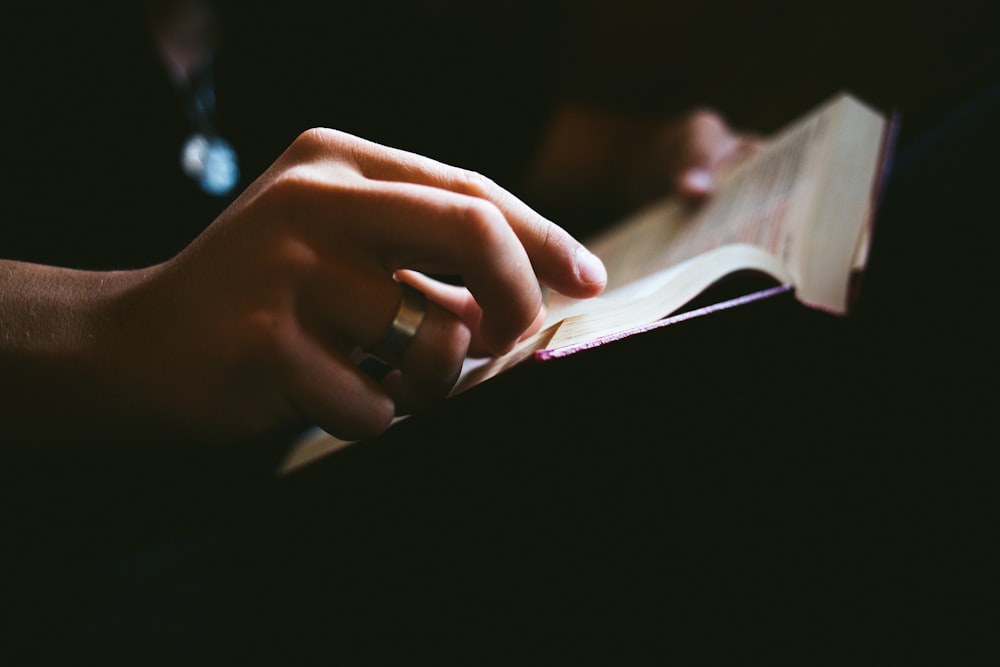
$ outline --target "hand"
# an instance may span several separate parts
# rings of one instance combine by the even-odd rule
[[[534,199],[557,209],[573,202],[591,207],[632,210],[673,192],[692,202],[699,202],[711,194],[720,174],[759,146],[759,140],[755,135],[734,131],[717,112],[700,109],[671,120],[651,120],[569,101],[558,107],[528,179],[528,185]]]
[[[640,189],[639,198],[646,199],[672,191],[691,202],[700,202],[712,194],[719,177],[725,170],[731,168],[759,147],[761,138],[751,134],[737,132],[728,125],[722,116],[711,110],[701,109],[664,124],[654,133],[647,155],[636,163],[641,171],[635,174],[635,181]]]
[[[603,266],[572,237],[483,176],[331,130],[307,131],[190,246],[169,262],[146,269],[101,276],[100,330],[88,338],[98,341],[99,350],[89,352],[95,373],[89,385],[104,387],[108,395],[98,404],[121,411],[131,423],[185,438],[221,442],[251,439],[298,424],[316,424],[344,440],[371,436],[384,430],[396,415],[416,410],[446,395],[454,383],[470,345],[496,353],[504,352],[543,318],[539,281],[570,296],[589,297],[602,291],[606,276]],[[393,371],[379,383],[357,368],[358,356],[382,338],[400,303],[402,289],[396,277],[420,286],[428,296],[426,317]],[[438,284],[417,272],[458,275],[466,287]]]

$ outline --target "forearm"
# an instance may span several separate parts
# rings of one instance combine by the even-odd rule
[[[422,409],[448,396],[474,339],[489,354],[509,350],[538,319],[542,297],[539,283],[576,299],[598,295],[606,282],[605,267],[574,238],[483,176],[332,130],[317,129],[303,133],[276,162],[184,250],[165,263],[134,271],[95,273],[0,261],[0,378],[6,393],[0,408],[0,437],[10,433],[28,441],[181,442],[189,444],[239,444],[272,439],[314,424],[345,440],[378,435],[399,415]],[[460,276],[467,290],[433,292],[413,341],[382,383],[375,381],[357,365],[357,354],[377,347],[400,304],[399,273],[429,271]],[[423,288],[438,287],[428,278]]]
[[[114,306],[127,290],[132,276],[127,273],[97,273],[0,260],[0,376],[4,389],[0,412],[5,441],[17,443],[27,441],[45,443],[68,437],[111,435],[116,429],[117,409],[124,411],[114,379],[117,372],[116,360],[110,350],[114,347],[113,332],[121,325]]]

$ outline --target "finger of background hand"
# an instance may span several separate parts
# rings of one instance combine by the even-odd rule
[[[676,180],[675,186],[678,192],[684,197],[696,199],[706,197],[713,191],[715,182],[714,176],[711,170],[703,167],[694,167],[683,171],[679,175]]]
[[[752,154],[760,147],[761,141],[753,136],[742,136],[733,141],[727,141],[720,145],[711,154],[701,153],[701,161],[680,171],[675,180],[675,186],[682,196],[696,199],[705,197],[713,193],[721,174]]]
[[[721,167],[738,155],[744,139],[734,132],[720,115],[713,111],[703,109],[691,113],[681,125],[671,131],[669,141],[679,144],[680,154],[676,162],[676,170],[674,176],[674,186],[682,196],[695,199],[703,198],[710,194],[714,188]]]
[[[739,136],[732,130],[721,116],[713,111],[701,110],[691,115],[688,124],[688,146],[686,163],[690,166],[700,166],[708,168],[712,168],[728,155],[734,152],[740,141]]]
[[[508,191],[481,174],[451,166],[417,154],[358,140],[354,155],[356,164],[366,178],[382,181],[410,183],[434,187],[488,201],[498,208],[524,247],[541,282],[567,295],[582,298],[596,295],[602,290],[606,281],[606,273],[602,263],[565,230],[542,216]]]

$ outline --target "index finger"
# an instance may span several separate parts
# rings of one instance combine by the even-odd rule
[[[476,172],[459,168],[413,153],[365,141],[348,135],[350,141],[354,142],[353,158],[362,175],[373,180],[403,182],[430,186],[489,201],[500,210],[525,250],[540,282],[568,296],[579,298],[596,297],[605,287],[607,276],[603,263],[570,234],[490,179]]]
[[[375,270],[395,274],[397,270],[432,265],[461,276],[482,309],[480,332],[488,346],[497,354],[506,351],[535,319],[542,304],[542,295],[525,250],[496,206],[488,201],[430,186],[386,181],[368,181],[365,187],[323,189],[314,187],[312,191],[313,215],[320,221],[334,209],[344,220],[365,222],[346,227],[355,247],[368,248],[377,263]],[[330,253],[343,252],[346,238],[342,232],[328,238]],[[316,228],[320,231],[328,227],[321,225]]]

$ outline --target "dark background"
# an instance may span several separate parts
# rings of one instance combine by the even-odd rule
[[[316,3],[309,0],[287,0],[282,3],[233,3],[236,13],[259,26],[245,31],[263,51],[293,65],[303,78],[292,82],[293,95],[319,96],[317,121],[357,129],[374,139],[407,146],[475,168],[492,167],[505,180],[508,161],[494,165],[468,149],[492,141],[493,158],[505,147],[534,137],[528,119],[546,112],[554,98],[569,96],[639,113],[670,116],[701,105],[716,108],[736,127],[767,133],[845,88],[880,109],[901,111],[904,120],[902,140],[914,137],[998,76],[1000,59],[991,22],[985,17],[986,3],[966,0],[927,7],[895,0],[844,0],[837,3],[627,0],[619,1],[470,3],[443,0],[432,3]],[[443,126],[460,133],[465,153],[451,146]]]
[[[737,126],[768,132],[840,89],[847,89],[883,110],[897,109],[903,113],[905,139],[916,135],[964,99],[977,92],[1000,74],[1000,53],[985,2],[960,2],[926,5],[890,0],[846,0],[831,3],[690,1],[672,2],[626,1],[584,3],[579,10],[575,75],[584,87],[591,81],[607,95],[648,109],[676,110],[690,104],[714,105]]]
[[[627,0],[472,3],[446,0],[430,3],[219,0],[224,35],[216,65],[218,125],[240,155],[246,186],[307,126],[328,126],[485,173],[518,194],[555,102],[568,97],[644,115],[667,117],[698,107],[713,107],[736,128],[767,134],[841,90],[848,90],[881,110],[901,112],[903,145],[996,78],[1000,55],[982,4],[964,0],[928,10],[891,0],[849,0],[825,7],[786,1],[762,3]],[[128,268],[164,260],[179,251],[226,206],[226,199],[207,199],[178,169],[177,152],[192,129],[151,45],[141,3],[127,0],[78,3],[61,0],[9,8],[0,27],[6,100],[0,107],[7,156],[2,171],[13,195],[0,202],[0,256],[93,268]],[[561,215],[556,221],[573,231],[578,221]]]
[[[888,630],[904,639],[886,644],[916,659],[942,613],[964,639],[986,635],[984,614],[968,602],[992,567],[972,567],[993,522],[981,521],[994,467],[968,459],[976,474],[942,464],[936,447],[924,461],[907,458],[903,467],[888,442],[901,441],[907,452],[929,433],[911,416],[929,419],[936,411],[894,405],[886,415],[877,384],[870,390],[873,424],[802,414],[806,426],[841,425],[841,430],[771,441],[781,411],[757,411],[773,384],[712,383],[713,373],[765,379],[771,330],[768,317],[741,325],[680,329],[663,349],[687,349],[687,342],[713,353],[672,359],[666,398],[644,390],[631,366],[608,363],[609,375],[570,362],[566,375],[551,374],[528,394],[500,384],[485,392],[479,413],[463,402],[463,421],[429,418],[390,432],[386,450],[406,452],[422,466],[407,467],[408,458],[385,468],[384,481],[362,490],[377,500],[352,520],[351,508],[317,501],[300,515],[315,524],[286,526],[284,515],[271,533],[254,521],[264,545],[282,546],[274,536],[293,528],[296,539],[326,536],[341,511],[340,535],[353,527],[377,547],[383,525],[388,540],[398,539],[380,512],[399,513],[402,548],[385,549],[388,565],[415,560],[408,539],[443,577],[456,576],[419,529],[466,506],[470,526],[500,525],[512,495],[529,523],[509,526],[522,565],[535,563],[532,538],[565,538],[569,591],[587,590],[575,578],[602,589],[596,598],[621,604],[596,610],[583,606],[568,611],[612,621],[631,600],[623,581],[673,607],[680,620],[626,609],[623,618],[655,624],[639,633],[654,635],[663,627],[713,627],[718,615],[739,616],[742,642],[784,642],[788,620],[812,621],[795,604],[812,604],[815,633],[801,641],[814,656],[815,645],[856,650],[843,636],[856,630],[878,635]],[[220,124],[239,151],[249,179],[266,166],[300,129],[323,124],[482,171],[513,187],[541,132],[551,103],[567,94],[612,107],[660,116],[708,105],[721,111],[734,126],[768,133],[842,88],[903,117],[903,144],[992,81],[999,70],[993,25],[982,15],[986,3],[953,2],[927,10],[891,0],[816,5],[785,2],[225,3],[227,36],[218,78]],[[135,19],[141,2],[39,3],[7,8],[0,24],[0,51],[6,77],[4,199],[0,202],[0,256],[97,267],[131,267],[162,260],[181,248],[227,203],[205,200],[178,171],[176,150],[191,130]],[[154,453],[143,468],[108,469],[107,461],[81,447],[70,456],[43,452],[40,466],[49,485],[37,485],[30,468],[7,468],[22,478],[4,489],[44,499],[38,514],[54,514],[55,523],[37,522],[58,538],[44,555],[63,561],[145,538],[142,531],[171,533],[170,519],[191,508],[200,521],[228,509],[220,480],[252,478],[258,470],[251,452],[237,460],[227,452],[193,467],[185,452]],[[582,418],[551,406],[550,417],[569,414],[574,433],[596,448],[563,453],[564,443],[548,454],[547,466],[521,468],[503,436],[516,439],[537,415],[537,396],[562,397]],[[474,462],[476,475],[458,475],[438,496],[423,496],[425,481],[466,469],[461,457],[478,451],[394,447],[429,421],[432,429],[454,424],[453,444],[496,444]],[[545,623],[550,608],[526,605],[508,581],[528,591],[551,571],[512,568],[504,552],[495,594]],[[311,575],[327,565],[325,551],[287,550],[314,560],[295,570],[303,589],[325,606],[343,592],[318,587]],[[311,488],[349,494],[376,476],[363,459]],[[476,582],[496,534],[453,554],[459,572]],[[838,379],[825,389],[854,391],[849,366],[831,353],[805,372]],[[158,527],[145,510],[164,510],[157,489],[178,483],[187,505],[167,497],[171,515]],[[945,563],[946,576],[905,615],[916,584]],[[641,575],[663,571],[659,556],[672,557],[677,574],[653,589]],[[414,619],[428,598],[420,589],[395,614]],[[811,340],[811,320],[779,333],[787,340]],[[615,398],[635,419],[607,418],[604,399]],[[994,396],[992,383],[964,388],[980,405]],[[654,510],[667,492],[677,499],[665,524]],[[691,642],[713,650],[727,649],[709,631]],[[362,589],[356,598],[384,615],[388,607]],[[638,366],[645,381],[662,382],[662,367]],[[965,405],[955,400],[942,428],[958,423]],[[564,488],[550,488],[551,472],[571,468]],[[376,582],[408,571],[368,567]],[[644,447],[689,436],[692,447]],[[733,405],[740,411],[726,420],[717,417],[716,405]],[[633,448],[604,456],[614,437]],[[624,494],[596,523],[593,510]],[[503,428],[481,433],[483,420],[504,421]],[[872,433],[883,437],[871,447],[854,436]],[[572,552],[582,538],[597,554]],[[325,616],[318,637],[329,648]],[[759,633],[761,625],[780,620],[773,632]],[[714,438],[716,449],[701,450],[702,439]],[[974,358],[977,345],[954,346]],[[934,431],[932,446],[952,436]],[[660,535],[677,538],[658,551]],[[715,429],[702,434],[699,414]],[[413,507],[397,500],[430,498]],[[496,403],[504,405],[504,420],[496,420]],[[360,561],[374,550],[356,548]]]

